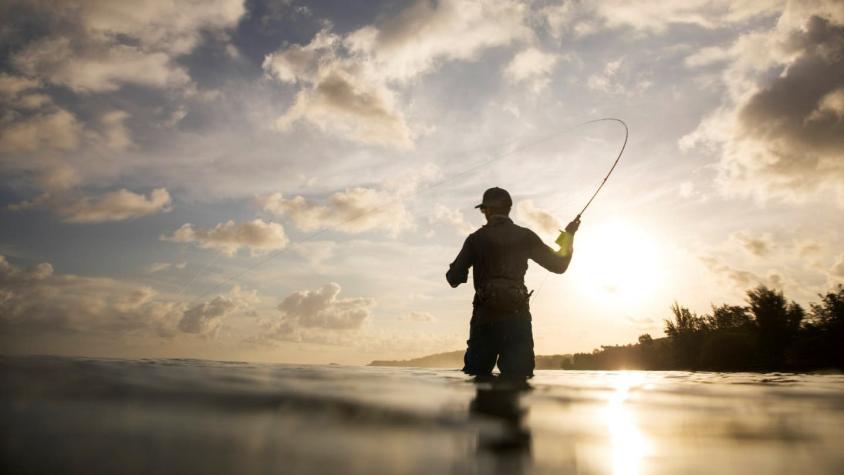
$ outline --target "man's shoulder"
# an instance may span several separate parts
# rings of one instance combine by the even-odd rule
[[[532,241],[540,239],[538,235],[529,228],[521,226],[511,221],[513,220],[507,220],[506,222],[502,222],[491,225],[488,224],[483,226],[470,235],[478,237],[489,234],[491,235],[495,234],[504,233],[510,236],[517,236],[521,239]]]

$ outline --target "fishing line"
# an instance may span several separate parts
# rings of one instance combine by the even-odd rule
[[[627,144],[629,133],[627,125],[623,120],[610,117],[586,121],[574,125],[494,156],[471,167],[428,185],[419,187],[410,194],[399,196],[378,207],[362,210],[358,213],[338,223],[338,227],[347,224],[368,214],[381,211],[402,199],[407,199],[431,190],[493,163],[499,161],[527,148],[547,142],[569,132],[573,131],[590,124],[606,121],[614,121],[619,123],[624,127],[625,135],[623,144],[610,170],[577,216],[579,218],[589,206],[601,190],[619,162]],[[245,275],[264,265],[285,251],[285,247],[269,253],[262,259],[240,271],[233,274],[202,294],[190,301],[188,305],[191,306],[223,287],[239,280]],[[298,242],[302,243],[310,241],[331,230],[324,228],[307,235]],[[181,295],[190,285],[193,280],[187,284],[179,291]]]

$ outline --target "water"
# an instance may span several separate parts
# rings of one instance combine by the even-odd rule
[[[29,357],[0,359],[0,445],[3,473],[261,473],[312,474],[615,473],[844,473],[844,375],[740,374],[669,372],[583,372],[539,371],[527,390],[474,383],[458,371],[429,369],[274,365],[183,360],[116,360]]]

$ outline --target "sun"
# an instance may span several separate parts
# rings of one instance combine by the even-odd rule
[[[591,297],[605,302],[609,301],[624,305],[636,304],[652,298],[664,285],[664,275],[659,243],[657,239],[627,221],[613,220],[583,229],[577,236],[575,243],[575,254],[573,264],[578,285],[583,293]]]

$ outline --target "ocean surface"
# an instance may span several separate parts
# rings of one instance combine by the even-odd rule
[[[844,375],[826,375],[654,372],[540,371],[527,388],[499,383],[477,383],[455,370],[334,366],[304,366],[180,360],[117,360],[41,357],[1,357],[0,362],[1,473],[120,473],[451,474],[610,473],[614,474],[687,473],[713,474],[844,473]]]

